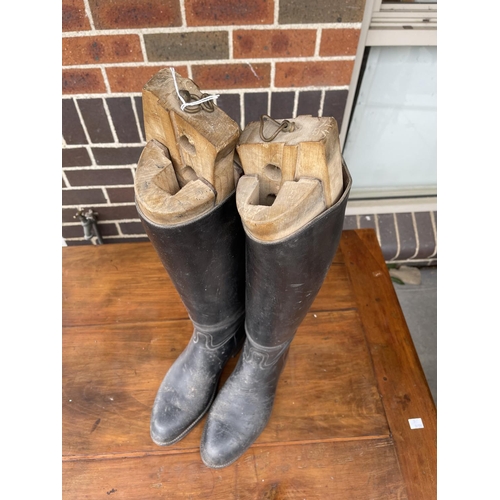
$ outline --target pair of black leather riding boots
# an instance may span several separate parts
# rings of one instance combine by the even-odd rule
[[[252,444],[265,428],[271,414],[278,382],[286,361],[291,342],[323,283],[339,243],[351,181],[350,175],[343,165],[343,193],[336,203],[290,236],[277,241],[259,241],[244,229],[237,208],[238,188],[226,200],[198,218],[189,222],[170,226],[154,223],[137,207],[147,233],[187,310],[194,326],[194,332],[187,346],[166,374],[156,396],[150,422],[151,437],[157,445],[170,445],[180,440],[208,413],[201,442],[201,456],[204,463],[210,468],[222,468],[236,461]],[[234,370],[218,393],[219,378],[228,360],[242,348],[242,352]]]

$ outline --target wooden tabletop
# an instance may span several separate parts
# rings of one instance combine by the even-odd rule
[[[131,243],[63,248],[63,385],[62,389],[63,421],[62,491],[64,499],[235,499],[335,499],[339,500],[398,499],[436,499],[436,409],[375,235],[372,229],[344,231],[337,253],[320,292],[293,340],[288,361],[279,383],[275,405],[269,424],[253,446],[235,463],[224,469],[208,469],[200,459],[199,448],[204,419],[181,441],[169,447],[158,447],[149,437],[149,417],[156,392],[164,374],[189,341],[193,329],[185,309],[150,243]],[[230,361],[220,382],[225,382],[237,360]]]

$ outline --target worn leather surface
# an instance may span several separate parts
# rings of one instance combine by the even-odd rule
[[[344,192],[338,202],[291,236],[276,242],[260,242],[247,233],[246,240],[246,310],[245,327],[247,336],[242,354],[235,369],[217,396],[209,411],[201,442],[201,456],[206,465],[213,468],[225,467],[239,458],[259,436],[266,426],[271,414],[279,378],[284,367],[289,347],[299,326],[309,309],[324,281],[340,241],[347,201],[352,180],[344,164]]]
[[[138,209],[140,218],[151,241],[183,302],[194,325],[194,332],[187,346],[167,372],[157,392],[151,415],[150,430],[153,441],[159,445],[170,445],[182,439],[196,424],[208,409],[214,397],[220,375],[229,358],[238,352],[244,339],[244,322],[245,236],[237,210],[234,193],[208,213],[188,223],[171,226],[160,226],[152,222]]]
[[[170,226],[160,226],[149,221],[137,207],[142,222],[146,232],[179,294],[192,320],[201,325],[211,325],[223,322],[230,316],[244,309],[245,249],[245,236],[239,215],[236,211],[235,192],[222,203],[206,214],[185,224]]]
[[[153,441],[159,445],[171,445],[185,437],[204,415],[210,406],[215,395],[221,373],[228,360],[240,350],[244,340],[244,330],[241,317],[237,317],[231,328],[222,328],[213,335],[195,328],[193,335],[187,346],[168,371],[159,387],[152,410],[150,422],[150,434]],[[215,339],[221,337],[217,346]],[[223,334],[228,334],[224,339]]]

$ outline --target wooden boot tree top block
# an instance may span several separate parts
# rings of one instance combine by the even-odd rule
[[[181,189],[174,170],[167,148],[157,141],[153,139],[148,142],[141,155],[138,165],[135,182],[135,195],[136,203],[145,216],[153,222],[160,225],[169,225],[183,223],[193,219],[214,207],[215,203],[215,192],[212,186],[202,178],[196,178],[189,182]]]
[[[187,96],[186,91],[195,100],[201,99],[202,93],[195,83],[167,69],[162,69],[147,82],[142,91],[146,139],[149,143],[152,139],[166,148],[181,191],[191,182],[201,179],[213,188],[215,204],[219,204],[233,192],[235,187],[233,162],[234,152],[240,133],[239,126],[211,100],[206,106],[199,106],[195,109],[191,108],[181,109],[182,102],[178,96],[175,82],[181,95]],[[189,199],[185,199],[187,211],[192,208]],[[193,198],[191,203],[199,207],[199,199]],[[147,197],[143,197],[142,202],[147,204]],[[145,160],[154,147],[146,153]],[[141,161],[137,169],[142,167]],[[155,199],[159,193],[155,192]]]
[[[292,124],[291,131],[281,131],[271,140],[264,140],[274,136],[281,123],[262,118],[260,122],[251,122],[241,134],[237,149],[245,175],[239,181],[237,191],[238,210],[246,228],[255,238],[266,241],[272,241],[284,238],[292,234],[326,209],[334,205],[340,197],[343,189],[342,160],[337,124],[334,118],[327,117],[300,116],[289,120]]]

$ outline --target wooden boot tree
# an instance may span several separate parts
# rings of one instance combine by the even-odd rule
[[[341,195],[343,187],[342,162],[337,123],[333,118],[325,117],[300,116],[294,119],[284,120],[280,123],[263,114],[260,122],[253,122],[247,126],[241,135],[237,149],[244,173],[239,180],[237,191],[237,206],[244,225],[250,234],[262,241],[276,241],[292,234],[335,203]]]
[[[136,202],[146,216],[157,224],[177,224],[186,222],[206,212],[226,199],[235,190],[234,154],[240,133],[239,126],[211,100],[195,106],[182,108],[183,102],[179,96],[186,102],[201,100],[202,94],[195,83],[168,69],[162,69],[146,83],[142,93],[146,139],[147,143],[138,162],[135,185]]]

